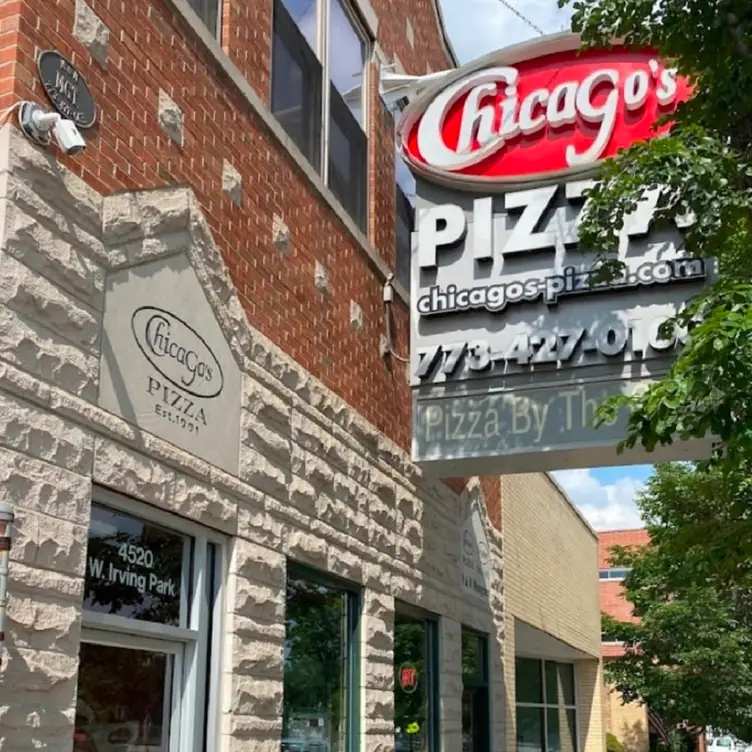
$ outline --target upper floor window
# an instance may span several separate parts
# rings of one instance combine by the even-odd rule
[[[351,9],[344,0],[275,0],[272,63],[272,110],[283,128],[322,177],[359,227],[364,230],[366,226],[367,188],[367,64],[369,53],[369,41]]]
[[[187,0],[190,6],[215,37],[219,36],[219,4],[220,0]]]
[[[625,579],[625,578],[631,570],[630,568],[621,568],[617,569],[599,569],[599,580],[621,581]]]

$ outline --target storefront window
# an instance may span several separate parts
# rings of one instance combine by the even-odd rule
[[[490,737],[490,716],[488,682],[488,642],[487,637],[471,630],[462,628],[462,657],[463,679],[462,716],[463,752],[488,752]]]
[[[432,752],[439,749],[438,738],[437,666],[438,662],[436,634],[438,625],[433,620],[398,612],[395,616],[394,644],[395,692],[395,752]]]
[[[74,752],[115,748],[133,749],[137,747],[145,752],[161,752],[169,749],[169,726],[165,722],[169,717],[169,710],[174,662],[171,654],[85,643],[81,646],[76,726],[79,737],[74,744]]]
[[[575,698],[575,672],[573,664],[524,658],[516,658],[516,699],[517,741],[519,752],[577,752],[577,724]]]
[[[73,752],[98,752],[105,749],[147,752],[210,752],[215,748],[219,651],[217,621],[221,616],[222,538],[195,525],[101,491],[108,504],[93,503],[87,552],[82,639],[79,657],[78,689]]]
[[[359,609],[358,592],[343,583],[332,581],[323,575],[289,565],[288,572],[286,607],[286,620],[282,752],[297,752],[302,749],[312,752],[347,752],[356,747],[358,710],[357,703],[357,632]]]

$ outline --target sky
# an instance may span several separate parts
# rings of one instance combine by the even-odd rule
[[[635,499],[652,470],[650,465],[612,468],[582,469],[555,472],[554,476],[593,527],[598,531],[642,527]],[[519,18],[500,0],[441,0],[446,24],[453,45],[462,64],[497,49],[533,38],[539,33]],[[507,0],[545,33],[554,33],[568,29],[572,6],[559,10],[556,0]]]

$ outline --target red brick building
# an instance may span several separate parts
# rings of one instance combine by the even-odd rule
[[[599,533],[599,582],[601,611],[621,621],[634,621],[631,605],[623,597],[623,580],[629,570],[616,567],[611,563],[611,550],[614,546],[637,547],[647,545],[649,538],[646,529],[631,529]],[[651,747],[651,721],[647,707],[636,703],[623,704],[621,695],[606,684],[604,688],[604,729],[611,733],[624,745],[626,752],[647,752]],[[621,644],[603,640],[602,649],[604,664],[609,660],[624,654],[624,650]]]

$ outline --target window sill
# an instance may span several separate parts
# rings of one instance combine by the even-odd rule
[[[380,275],[384,282],[392,273],[379,254],[348,214],[344,208],[298,148],[285,132],[274,116],[223,50],[217,40],[192,9],[186,0],[170,0],[170,2],[212,55],[217,63],[234,84],[274,137],[288,153],[309,182],[327,203],[358,244],[370,264]],[[401,284],[394,284],[394,288],[404,303],[408,304],[408,294]],[[371,9],[371,16],[367,18],[369,25],[374,22],[378,25],[375,14]],[[364,0],[358,0],[357,7],[363,12],[363,6],[371,7]]]

